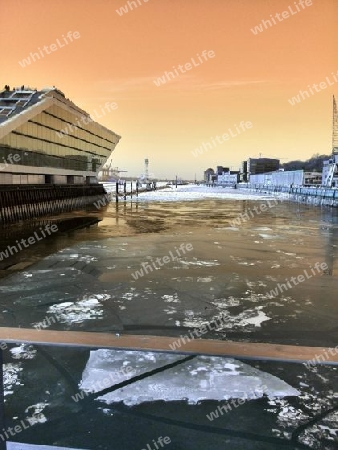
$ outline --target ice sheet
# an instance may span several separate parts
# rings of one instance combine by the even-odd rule
[[[105,388],[109,387],[144,373],[177,361],[184,358],[186,356],[161,353],[117,350],[100,349],[90,352],[90,356],[82,376],[82,380],[79,386],[81,390],[92,392],[99,392],[102,388],[103,379],[105,381]]]
[[[186,401],[191,404],[195,404],[203,400],[221,400],[233,398],[254,399],[266,395],[270,398],[290,396],[299,396],[299,391],[273,375],[254,368],[247,364],[233,359],[208,356],[197,356],[192,360],[184,362],[173,368],[165,370],[143,380],[137,381],[98,398],[108,404],[122,401],[127,405],[136,405],[143,402],[164,401]],[[146,372],[184,358],[182,355],[173,355],[162,353],[107,350],[92,351],[82,377],[81,389],[96,392],[100,392],[102,380],[110,378],[110,386],[136,375]],[[122,378],[121,367],[130,365],[133,370],[129,376]],[[118,372],[119,370],[121,375],[115,380],[109,374]]]
[[[250,193],[229,188],[217,187],[212,188],[204,186],[192,185],[184,185],[182,186],[178,185],[177,188],[173,186],[163,189],[155,191],[149,191],[140,193],[138,197],[139,201],[181,201],[198,200],[210,198],[216,198],[234,200],[251,200],[272,199],[276,197],[260,193]],[[111,192],[115,191],[115,185],[111,184],[104,184],[106,190]]]

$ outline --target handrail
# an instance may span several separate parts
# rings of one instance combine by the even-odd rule
[[[207,339],[190,339],[186,336],[182,337],[172,337],[145,335],[125,335],[102,333],[72,331],[40,330],[20,328],[0,327],[0,341],[7,343],[25,343],[43,345],[76,346],[81,347],[123,349],[142,351],[149,351],[188,354],[222,356],[253,360],[263,360],[297,362],[303,362],[317,360],[318,364],[323,363],[333,365],[338,365],[338,348],[314,347],[265,343],[227,341]],[[318,360],[319,355],[324,355],[323,361]]]

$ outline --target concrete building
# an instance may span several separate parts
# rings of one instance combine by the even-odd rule
[[[280,160],[276,159],[266,158],[249,158],[247,161],[247,171],[248,181],[250,181],[251,174],[252,175],[256,175],[279,170]]]
[[[0,225],[45,216],[53,215],[87,207],[94,207],[95,202],[102,201],[108,202],[104,188],[97,180],[98,171],[114,150],[121,137],[117,134],[96,122],[90,115],[78,107],[59,90],[55,88],[47,88],[40,91],[23,86],[13,89],[6,85],[4,90],[0,93]],[[111,104],[107,103],[105,107],[113,109]],[[102,107],[100,112],[104,113]]]
[[[240,179],[239,172],[240,171],[226,171],[228,172],[223,172],[222,174],[217,176],[217,184],[223,186],[233,186],[239,182],[239,177]]]
[[[98,171],[111,154],[120,140],[120,136],[93,120],[88,113],[78,107],[59,90],[55,88],[47,88],[40,91],[23,86],[11,90],[8,85],[0,94],[0,184],[32,184],[36,185],[41,184],[67,185],[96,184]]]
[[[301,186],[321,186],[321,172],[304,172],[303,170],[287,171],[280,170],[280,171],[271,172],[262,174],[255,175],[251,175],[250,180],[250,184],[254,185],[277,186],[294,186],[292,187]]]

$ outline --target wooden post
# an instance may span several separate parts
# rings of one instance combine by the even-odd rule
[[[124,185],[124,199],[126,202],[126,188],[127,184],[125,180]]]
[[[118,201],[119,189],[119,185],[117,181],[116,183],[116,203],[118,203],[119,199]]]
[[[132,200],[133,190],[133,184],[131,180],[131,185],[130,196]]]

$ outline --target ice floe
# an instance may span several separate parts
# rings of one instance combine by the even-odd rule
[[[106,379],[106,388],[144,373],[177,361],[185,357],[185,356],[160,353],[118,350],[98,349],[90,352],[90,356],[82,376],[82,380],[79,385],[80,389],[85,391],[94,393],[102,390],[102,382]]]
[[[280,379],[270,374],[254,368],[247,364],[233,359],[209,356],[198,356],[191,360],[179,363],[176,367],[166,369],[142,380],[136,381],[99,397],[98,400],[110,404],[123,401],[126,405],[133,406],[144,402],[165,401],[186,401],[190,404],[195,404],[204,400],[226,400],[232,398],[239,398],[249,400],[259,398],[265,395],[272,399],[299,395],[299,391]],[[81,389],[93,390],[100,379],[109,377],[109,372],[120,368],[124,359],[133,366],[134,370],[139,374],[179,360],[183,356],[156,353],[97,350],[92,352],[84,372]],[[131,353],[135,353],[134,358]]]

